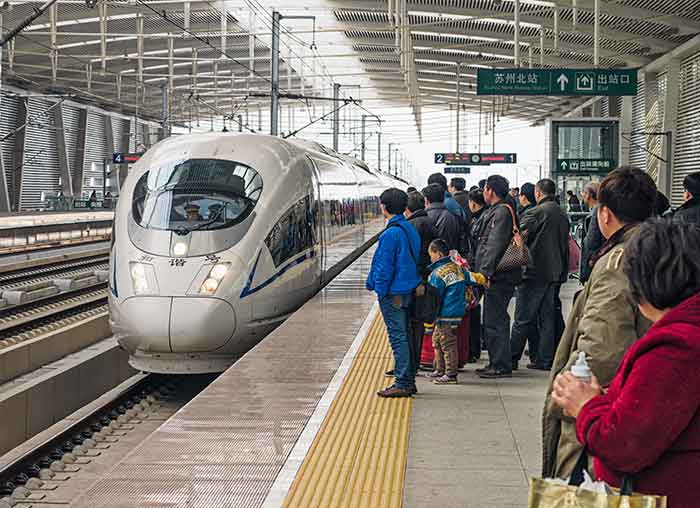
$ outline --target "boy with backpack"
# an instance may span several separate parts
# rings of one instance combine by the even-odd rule
[[[470,285],[486,285],[486,279],[482,274],[466,271],[451,259],[447,245],[441,238],[431,241],[428,251],[432,262],[430,266],[431,273],[428,279],[429,284],[439,300],[439,308],[433,332],[433,346],[435,353],[435,369],[428,377],[433,378],[434,384],[457,384],[458,350],[456,331],[466,312],[466,287]]]

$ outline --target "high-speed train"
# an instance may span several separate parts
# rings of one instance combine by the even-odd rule
[[[282,139],[268,136],[211,133],[170,137],[153,146],[132,169],[123,186],[114,219],[109,285],[110,323],[119,343],[130,355],[130,365],[139,370],[162,373],[199,373],[223,371],[318,291],[337,270],[344,257],[335,251],[336,240],[381,218],[378,196],[389,187],[405,188],[406,183],[368,167],[362,162],[336,153],[314,142]]]

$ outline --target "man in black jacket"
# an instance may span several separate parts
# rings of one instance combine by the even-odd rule
[[[447,209],[444,203],[445,190],[438,184],[430,184],[422,191],[425,198],[427,214],[434,221],[439,237],[447,243],[449,249],[460,249],[460,243],[462,228],[460,219],[454,214]]]
[[[404,214],[408,221],[415,227],[419,234],[421,241],[420,254],[418,260],[418,273],[425,284],[431,271],[427,267],[432,263],[427,249],[431,242],[439,236],[434,220],[430,217],[425,209],[425,197],[419,192],[415,191],[408,194],[407,209]],[[411,337],[414,345],[415,365],[420,365],[420,361],[424,331],[424,323],[414,319],[411,319]],[[421,297],[417,297],[413,305],[420,305],[422,300]],[[386,373],[389,376],[393,375],[393,370]]]
[[[510,318],[507,310],[516,285],[520,282],[522,275],[521,267],[517,267],[508,271],[497,271],[498,266],[512,240],[514,224],[514,211],[511,205],[507,204],[506,197],[509,191],[509,181],[500,175],[492,175],[487,180],[484,190],[484,199],[490,206],[479,221],[478,237],[479,241],[476,252],[474,270],[486,276],[489,281],[484,298],[484,332],[489,355],[489,367],[477,370],[478,375],[483,378],[491,379],[511,377],[512,365],[510,342]]]
[[[428,251],[428,247],[431,242],[439,236],[434,220],[430,217],[425,209],[425,198],[420,192],[415,191],[408,194],[407,210],[405,215],[409,222],[415,227],[419,234],[421,239],[421,246],[420,255],[418,261],[418,267],[419,275],[425,281],[430,273],[428,267],[431,263],[430,257]]]
[[[451,179],[448,190],[452,197],[460,206],[463,210],[468,223],[470,222],[471,214],[469,203],[468,192],[466,192],[466,183],[464,178],[456,177]]]
[[[557,286],[566,281],[568,274],[568,249],[569,221],[567,215],[554,200],[556,190],[555,183],[549,179],[543,179],[538,182],[535,188],[537,206],[523,216],[520,227],[530,251],[531,263],[524,269],[524,281],[519,289],[521,293],[511,336],[511,348],[513,364],[517,364],[523,352],[525,339],[535,334],[539,337],[537,351],[530,351],[532,361],[527,367],[533,369],[550,370],[554,357],[556,340],[554,322],[554,308]]]
[[[688,175],[684,179],[683,183],[684,189],[684,203],[673,213],[673,221],[681,223],[692,223],[700,225],[700,172],[696,172]]]
[[[585,204],[587,205],[590,211],[589,216],[584,219],[584,227],[581,245],[581,254],[579,274],[579,280],[584,285],[590,277],[592,270],[590,263],[591,258],[598,252],[603,245],[605,241],[598,225],[597,215],[598,207],[598,196],[599,182],[589,182],[584,188],[582,196]]]

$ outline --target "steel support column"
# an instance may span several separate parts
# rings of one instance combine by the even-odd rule
[[[100,33],[101,68],[104,73],[106,71],[107,57],[107,29],[108,31],[107,22],[107,2],[101,1],[98,5],[99,11]]]
[[[339,109],[339,100],[340,84],[334,82],[333,87],[334,110],[332,118],[333,144],[333,148],[337,153],[339,150]]]
[[[366,157],[366,120],[367,116],[362,114],[361,121],[361,160],[365,161]]]
[[[10,138],[5,142],[12,142],[13,148],[13,159],[15,167],[11,169],[12,192],[11,195],[11,209],[15,211],[20,211],[23,168],[25,149],[26,128],[20,129]],[[15,128],[25,125],[29,117],[28,110],[28,99],[23,97],[20,101],[21,106],[19,108],[17,121]]]
[[[73,196],[77,198],[81,197],[83,186],[83,180],[85,157],[85,151],[87,139],[87,122],[88,110],[81,108],[78,111],[78,126],[75,159],[71,177]]]
[[[377,169],[381,171],[381,143],[382,133],[378,131],[377,157]]]
[[[599,61],[600,33],[600,0],[594,0],[594,51],[593,55],[594,59],[594,66],[599,68]]]
[[[515,67],[520,67],[520,0],[514,0],[514,59]]]
[[[114,138],[112,120],[111,116],[103,113],[102,117],[104,125],[104,139],[107,150],[107,154],[111,154],[115,152]],[[107,184],[106,186],[107,174],[106,167],[109,159],[104,158],[102,165],[102,196],[104,197],[107,191]]]
[[[457,100],[456,109],[456,123],[455,152],[458,153],[460,152],[460,121],[461,99],[460,83],[461,73],[461,65],[457,63],[456,70],[456,102]]]
[[[271,93],[270,116],[271,121],[270,130],[270,135],[274,136],[278,136],[279,120],[279,61],[280,55],[279,51],[280,33],[280,28],[281,16],[279,12],[273,10],[272,29],[271,58]]]
[[[63,115],[63,105],[59,104],[58,106],[52,109],[53,120],[56,131],[57,151],[61,183],[60,188],[64,195],[69,196],[73,196],[73,183],[71,179],[70,162],[70,158],[68,154],[68,149],[65,137],[65,133]]]
[[[144,66],[143,62],[144,52],[144,20],[143,15],[139,13],[136,20],[137,28],[137,70],[138,82],[136,90],[137,105],[139,102],[139,97],[142,104],[144,101],[145,95],[144,91],[140,85],[143,81],[143,76]]]
[[[169,136],[169,94],[169,90],[167,81],[162,83],[161,88],[161,139],[164,139]]]
[[[0,149],[0,212],[9,212],[11,207],[5,172],[5,165],[3,161],[2,151]],[[0,90],[2,86],[2,57],[3,47],[0,45]],[[4,35],[3,25],[3,14],[0,12],[0,38]],[[0,93],[0,107],[2,102],[2,96]]]
[[[666,87],[664,100],[663,123],[663,131],[669,134],[662,139],[662,148],[661,153],[666,162],[661,164],[659,174],[658,187],[670,200],[673,178],[674,162],[676,147],[674,134],[677,132],[678,110],[678,105],[680,97],[681,61],[678,57],[669,62],[668,66]]]

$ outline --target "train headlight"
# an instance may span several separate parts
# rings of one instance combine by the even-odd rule
[[[200,294],[210,295],[216,292],[222,280],[230,268],[230,263],[218,263],[213,265],[209,272],[208,276],[203,283],[200,289]]]
[[[216,263],[212,268],[210,272],[210,277],[219,281],[224,277],[228,270],[230,265],[229,263]]]
[[[182,257],[186,255],[188,250],[188,246],[186,243],[182,242],[178,242],[174,244],[172,251],[174,256],[178,257]]]
[[[149,284],[148,272],[152,270],[152,266],[137,262],[132,262],[130,265],[130,273],[135,294],[140,295],[151,293],[151,288]]]

